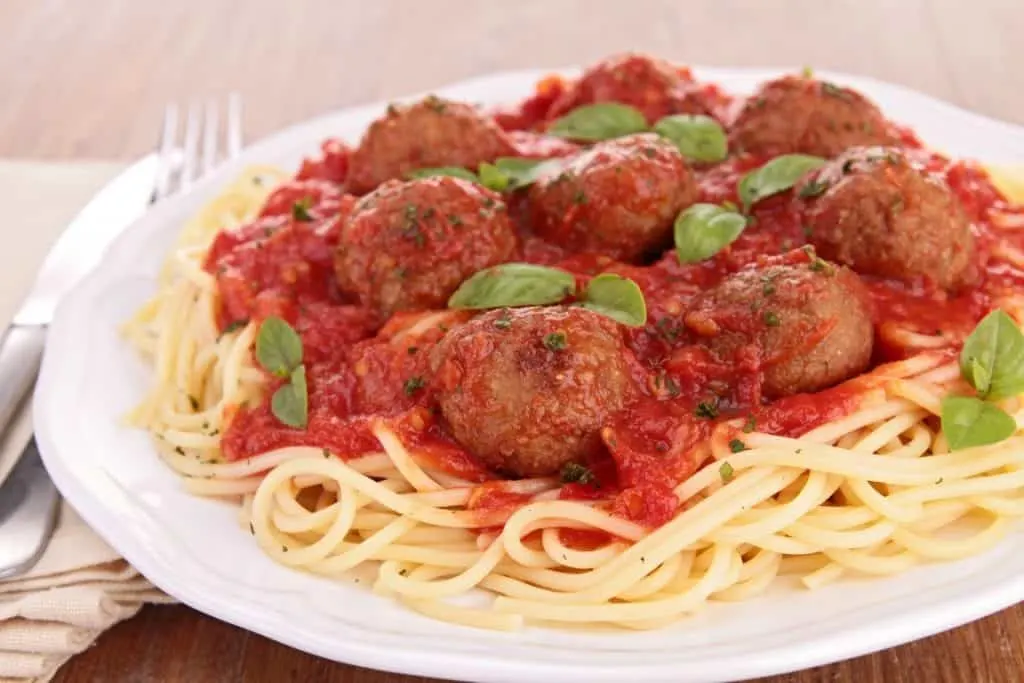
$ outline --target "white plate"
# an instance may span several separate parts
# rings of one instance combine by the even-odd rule
[[[88,523],[157,586],[198,610],[308,652],[365,667],[444,678],[497,682],[528,680],[595,683],[634,680],[696,683],[762,676],[827,663],[896,645],[977,619],[1024,599],[1024,534],[1018,532],[992,552],[959,563],[927,565],[892,579],[845,580],[812,593],[783,585],[763,597],[737,604],[716,604],[698,616],[669,629],[650,633],[561,631],[532,628],[512,634],[473,630],[427,620],[349,581],[328,581],[276,566],[237,525],[234,507],[190,496],[154,453],[145,434],[121,426],[119,419],[143,394],[150,372],[118,336],[116,329],[154,289],[156,271],[185,219],[245,165],[256,161],[294,167],[328,135],[354,141],[384,107],[383,103],[334,113],[282,132],[254,146],[187,195],[163,202],[118,239],[97,269],[62,302],[52,328],[34,405],[36,433],[46,466],[63,494]],[[893,119],[913,125],[925,141],[954,155],[1001,161],[1024,161],[1024,129],[978,116],[902,88],[866,79],[826,73],[824,77],[853,86],[876,100]],[[500,74],[437,90],[447,97],[485,103],[508,102],[527,95],[543,71]],[[730,91],[746,92],[778,70],[696,69],[699,78],[716,81]]]

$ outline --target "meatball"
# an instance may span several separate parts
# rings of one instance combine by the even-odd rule
[[[810,255],[804,262],[747,269],[734,274],[696,297],[684,317],[685,328],[722,360],[738,360],[751,357],[743,352],[754,347],[763,375],[762,393],[769,398],[821,390],[863,372],[868,366],[873,348],[873,330],[870,305],[865,287],[854,272]]]
[[[678,113],[697,114],[707,114],[707,108],[701,101],[688,70],[679,68],[663,60],[636,54],[624,54],[611,57],[586,70],[579,80],[572,85],[560,98],[553,103],[548,113],[548,118],[557,118],[580,106],[603,102],[617,102],[629,105],[641,111],[651,124],[665,116]]]
[[[494,121],[467,104],[452,102],[432,96],[410,106],[390,106],[386,116],[371,124],[350,159],[346,190],[355,194],[364,194],[389,179],[402,179],[412,170],[429,167],[458,166],[474,169],[481,163],[493,161],[497,157],[514,155],[514,150],[506,135]]]
[[[527,212],[530,223],[539,236],[560,246],[579,251],[598,252],[620,260],[633,260],[668,243],[677,213],[697,200],[697,186],[692,174],[674,145],[653,134],[641,134],[602,142],[570,159],[560,174],[546,176],[529,189]]]
[[[811,242],[822,256],[845,264],[862,273],[902,279],[922,279],[948,290],[955,290],[972,282],[976,276],[974,261],[974,240],[969,222],[957,198],[942,179],[915,166],[900,149],[876,148],[853,148],[805,178],[796,192],[804,200],[803,219]]]
[[[876,145],[897,144],[887,122],[877,107],[856,91],[827,82],[793,76],[787,76],[766,83],[746,101],[731,126],[730,135],[733,148],[757,154],[772,155],[803,153],[830,158],[855,145]]]
[[[480,270],[509,260],[516,246],[516,234],[500,196],[475,183],[451,177],[432,177],[405,182],[389,181],[359,201],[341,227],[335,259],[335,271],[340,289],[357,297],[364,306],[376,309],[383,318],[401,310],[445,307],[448,298],[465,279]]]
[[[616,322],[580,307],[552,307],[495,310],[479,316],[446,335],[432,353],[433,385],[442,413],[456,439],[492,469],[521,478],[557,474],[566,463],[583,460],[600,446],[599,431],[611,415],[626,403],[634,391],[623,340]]]

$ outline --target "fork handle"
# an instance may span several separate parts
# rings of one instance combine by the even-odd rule
[[[46,331],[45,326],[30,326],[12,325],[8,329],[0,345],[0,434],[7,428],[16,410],[32,385],[39,369],[45,343]]]

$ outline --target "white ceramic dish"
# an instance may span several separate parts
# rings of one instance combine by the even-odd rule
[[[420,617],[350,581],[329,581],[279,567],[262,555],[249,535],[238,528],[233,507],[188,495],[152,449],[145,434],[121,426],[119,417],[141,397],[150,372],[119,337],[115,329],[154,289],[157,269],[184,220],[244,165],[255,162],[294,167],[329,134],[354,141],[385,106],[378,104],[335,113],[283,131],[257,144],[188,194],[162,203],[115,241],[100,266],[62,302],[52,328],[34,404],[36,434],[47,467],[62,493],[91,526],[156,585],[196,609],[297,648],[341,662],[404,673],[493,683],[525,680],[596,683],[625,681],[708,682],[756,677],[818,665],[889,647],[974,620],[1024,599],[1024,533],[1018,532],[990,553],[958,563],[927,565],[895,578],[842,581],[813,593],[782,585],[759,599],[737,604],[720,604],[670,629],[648,633],[560,631],[533,628],[510,634],[465,629]],[[877,101],[891,118],[914,126],[925,141],[952,154],[993,161],[1024,162],[1024,129],[978,116],[900,87],[867,79],[824,73],[823,77],[855,87]],[[509,102],[527,94],[544,71],[499,74],[436,90],[447,97],[485,103]],[[696,69],[699,77],[721,83],[727,89],[743,93],[780,70]]]

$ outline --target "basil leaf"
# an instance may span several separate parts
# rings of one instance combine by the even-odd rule
[[[681,263],[695,263],[709,258],[734,241],[742,233],[748,221],[743,215],[712,204],[695,204],[682,211],[676,219],[674,226],[674,236],[677,255]]]
[[[823,165],[827,160],[814,156],[799,154],[791,154],[777,157],[759,168],[748,173],[738,183],[738,192],[744,211],[748,211],[751,205],[762,199],[792,188],[806,173]]]
[[[703,115],[690,115],[680,114],[665,117],[656,122],[653,128],[655,132],[674,143],[681,154],[686,158],[701,162],[716,162],[725,159],[728,153],[728,141],[724,130],[713,118]]]
[[[304,428],[308,421],[308,393],[304,366],[300,365],[291,373],[289,383],[283,385],[276,390],[271,399],[271,406],[272,412],[276,418],[286,425],[297,428]]]
[[[469,170],[462,167],[447,166],[445,167],[422,168],[408,172],[405,176],[409,179],[414,179],[438,176],[446,176],[455,177],[475,182],[481,182],[476,174]]]
[[[523,263],[509,263],[479,271],[467,280],[453,293],[448,302],[449,308],[464,309],[481,309],[550,304],[559,302],[575,292],[575,279],[573,275],[563,270]]]
[[[270,316],[262,322],[256,341],[256,358],[258,362],[265,370],[279,377],[288,377],[291,372],[303,362],[303,350],[301,338],[298,334],[287,322],[276,316]]]
[[[582,307],[601,314],[627,326],[639,327],[646,325],[647,313],[645,299],[639,287],[633,280],[613,274],[602,274],[591,279],[582,296]]]
[[[1002,310],[997,310],[988,314],[976,327],[965,341],[960,357],[961,374],[977,391],[982,398],[997,399],[1024,393],[1024,335],[1012,317]]]
[[[513,190],[529,186],[544,176],[558,172],[566,162],[561,158],[547,159],[530,159],[514,157],[503,157],[495,160],[494,166],[508,177],[508,189]]]
[[[478,169],[479,183],[492,190],[498,192],[503,192],[508,188],[510,181],[508,176],[496,166],[485,162],[480,164]]]
[[[1016,423],[1013,418],[997,406],[974,397],[958,396],[947,396],[941,402],[941,426],[951,450],[956,450],[1001,442],[1016,433]]]
[[[548,131],[550,135],[581,141],[600,141],[646,131],[648,127],[645,116],[635,108],[619,103],[607,102],[583,106],[576,109],[552,123]]]

